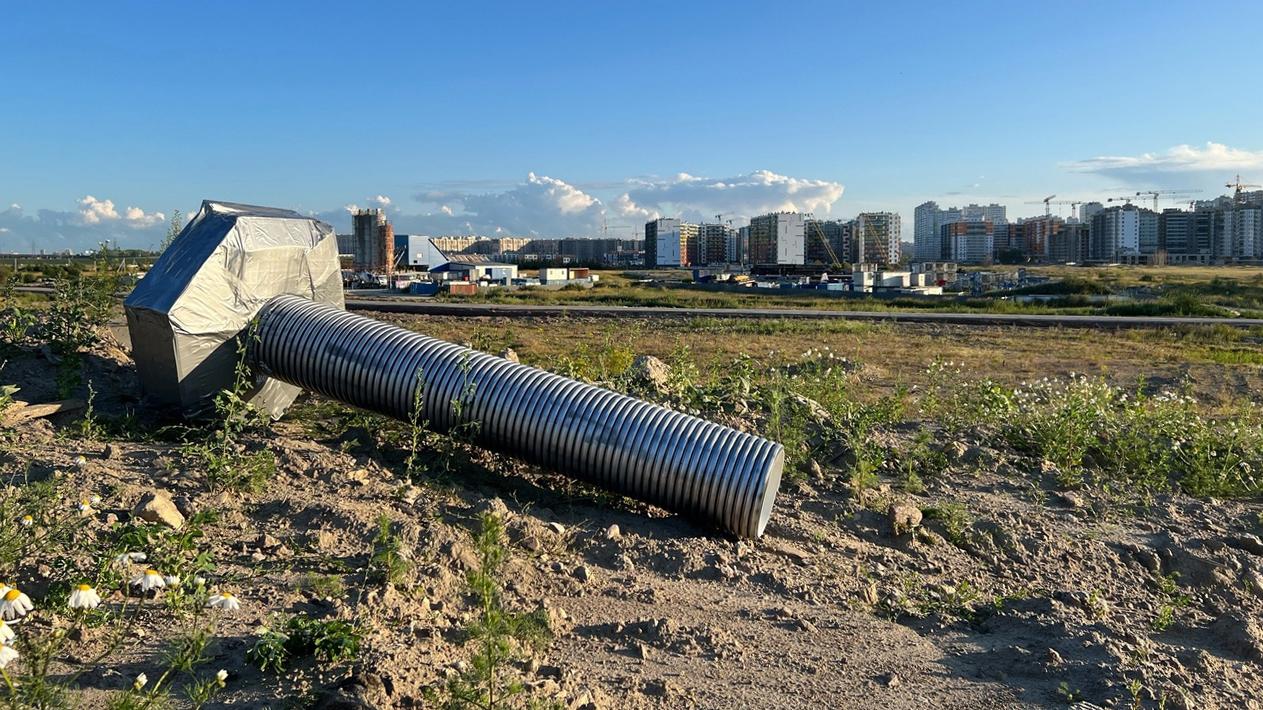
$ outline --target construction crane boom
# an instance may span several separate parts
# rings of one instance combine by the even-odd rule
[[[1240,174],[1237,174],[1234,181],[1224,184],[1228,188],[1234,188],[1234,204],[1239,204],[1242,200],[1241,196],[1243,191],[1249,189],[1263,189],[1263,185],[1242,183]]]

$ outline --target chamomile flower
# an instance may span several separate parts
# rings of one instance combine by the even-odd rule
[[[142,672],[135,679],[132,687],[136,690],[140,690],[147,684],[148,680],[147,675]]]
[[[221,685],[225,684],[228,676],[228,672],[224,669],[220,669],[216,674],[216,678]]]
[[[101,598],[97,591],[90,585],[86,584],[78,584],[71,593],[69,598],[68,605],[71,609],[95,609],[101,602]]]
[[[14,639],[16,634],[7,622],[0,620],[0,643],[9,643]]]
[[[218,609],[225,611],[234,611],[240,609],[240,601],[233,593],[223,592],[211,596],[207,602],[207,607]]]
[[[152,569],[148,569],[143,573],[138,575],[131,580],[131,585],[140,587],[141,592],[147,592],[163,588],[166,585],[162,574],[156,570]]]
[[[85,456],[79,455],[74,458],[74,463],[76,467],[80,469],[85,468],[88,462]]]
[[[92,495],[89,500],[90,505],[98,505],[101,503],[102,499],[100,495]]]
[[[83,500],[75,507],[81,516],[90,516],[95,512],[91,504],[88,500]]]
[[[9,644],[5,643],[6,644],[0,644],[0,669],[6,668],[10,663],[19,657],[19,652]]]
[[[178,575],[165,575],[164,578],[165,585],[168,587],[175,587],[180,585],[181,579]]]
[[[147,553],[139,552],[125,552],[116,556],[113,561],[113,565],[125,567],[133,563],[143,562],[147,560]]]
[[[34,520],[32,516],[28,514],[23,516],[20,520],[20,525],[23,527],[29,527],[33,526]]]
[[[0,600],[0,616],[5,620],[12,620],[25,616],[33,609],[33,605],[29,597],[18,589],[14,587],[8,589]]]

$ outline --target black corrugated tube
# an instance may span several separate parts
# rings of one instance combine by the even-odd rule
[[[284,381],[358,407],[408,421],[415,400],[423,403],[422,419],[430,429],[445,433],[461,427],[476,443],[748,537],[760,537],[769,519],[784,464],[784,448],[775,442],[627,396],[291,295],[271,299],[260,312],[255,357],[263,372]]]

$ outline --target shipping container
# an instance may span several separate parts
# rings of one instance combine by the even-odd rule
[[[450,295],[475,295],[478,288],[476,284],[471,282],[461,282],[453,281],[448,283]]]

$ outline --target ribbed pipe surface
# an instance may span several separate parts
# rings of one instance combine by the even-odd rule
[[[768,523],[785,458],[781,444],[647,402],[294,296],[277,296],[260,310],[256,360],[265,373],[281,380],[361,408],[408,421],[417,385],[422,384],[423,420],[430,429],[444,433],[462,425],[476,443],[748,537],[759,537]]]

